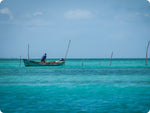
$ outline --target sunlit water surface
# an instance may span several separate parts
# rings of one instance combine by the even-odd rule
[[[110,59],[67,59],[65,66],[47,67],[25,67],[22,61],[19,67],[19,60],[15,59],[0,59],[0,110],[4,113],[63,113],[61,112],[68,113],[104,113],[147,113],[150,109],[150,60],[148,60],[148,66],[145,66],[145,59],[113,59],[110,67]]]

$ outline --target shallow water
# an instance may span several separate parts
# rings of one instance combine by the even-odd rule
[[[0,110],[4,113],[32,113],[69,112],[78,113],[76,112],[95,113],[109,113],[107,112],[116,113],[147,113],[150,109],[150,60],[148,60],[148,66],[145,66],[145,59],[113,59],[111,67],[109,64],[111,60],[107,59],[71,59],[67,60],[65,66],[47,67],[25,67],[22,61],[19,67],[19,60],[15,59],[0,59]]]

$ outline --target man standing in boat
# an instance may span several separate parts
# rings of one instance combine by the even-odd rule
[[[42,56],[41,61],[43,63],[47,62],[46,61],[46,56],[47,54],[46,53]]]

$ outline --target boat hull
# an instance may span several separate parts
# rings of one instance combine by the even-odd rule
[[[45,63],[38,62],[26,59],[23,59],[23,61],[26,67],[27,66],[61,66],[65,64],[65,61],[49,61]]]

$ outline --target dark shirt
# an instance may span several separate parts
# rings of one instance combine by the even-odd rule
[[[46,55],[43,55],[42,58],[42,60],[45,60],[46,59]]]

